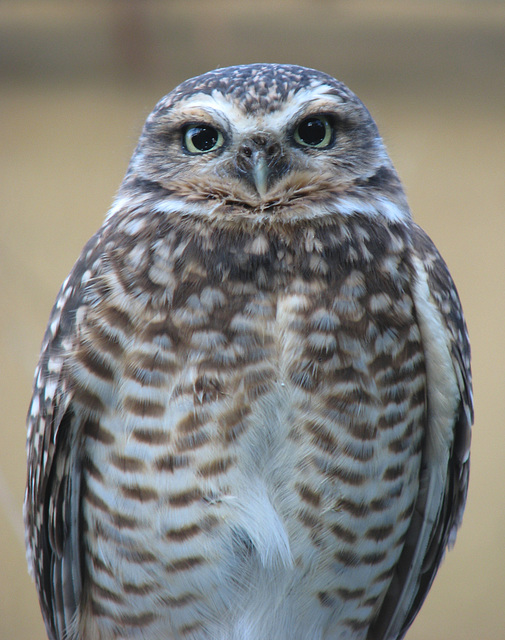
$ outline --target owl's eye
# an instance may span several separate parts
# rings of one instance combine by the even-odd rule
[[[183,130],[183,145],[190,153],[197,154],[201,154],[217,150],[223,145],[224,141],[222,133],[212,126],[206,125],[190,125]]]
[[[295,141],[300,145],[319,149],[328,147],[331,143],[333,139],[333,130],[328,118],[321,116],[313,116],[305,119],[298,125],[295,131],[294,136]]]

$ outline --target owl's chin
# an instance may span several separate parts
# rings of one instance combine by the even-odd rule
[[[333,219],[340,211],[344,216],[350,213],[347,206],[340,207],[339,202],[346,194],[346,185],[337,183],[333,177],[321,175],[316,178],[307,172],[293,172],[282,177],[264,193],[260,194],[246,181],[234,178],[216,181],[206,179],[178,181],[177,190],[170,190],[170,196],[155,205],[155,209],[160,212],[180,214],[178,203],[185,202],[183,217],[187,220],[193,217],[218,226],[223,225],[227,227],[246,224],[258,225],[283,223],[290,224],[308,220],[313,222]]]
[[[260,228],[301,227],[323,227],[343,223],[354,217],[372,219],[379,224],[411,223],[410,210],[400,202],[384,198],[375,200],[364,201],[351,192],[326,192],[299,194],[295,195],[289,200],[263,200],[258,203],[231,198],[221,198],[209,199],[204,207],[196,205],[190,210],[186,209],[183,214],[186,223],[192,219],[215,228],[221,228],[241,233]],[[176,213],[178,219],[180,214]]]

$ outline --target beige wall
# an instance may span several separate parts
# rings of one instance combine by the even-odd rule
[[[476,2],[283,0],[271,7],[271,0],[187,0],[160,2],[60,2],[4,0],[0,6],[0,389],[0,639],[35,640],[45,638],[34,588],[26,573],[20,512],[25,477],[24,422],[40,340],[57,290],[89,236],[97,229],[120,181],[144,118],[159,97],[185,78],[217,66],[258,61],[291,62],[319,68],[344,80],[366,102],[378,123],[408,193],[415,218],[432,235],[452,270],[465,308],[473,345],[476,409],[471,486],[465,520],[455,550],[448,555],[420,616],[408,636],[408,640],[500,640],[505,637],[505,370],[505,10],[503,2]]]

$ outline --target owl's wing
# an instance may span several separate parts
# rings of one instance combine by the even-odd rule
[[[81,424],[72,407],[72,392],[65,373],[66,360],[72,348],[72,336],[75,332],[77,310],[82,300],[82,283],[89,257],[100,241],[97,234],[86,246],[81,257],[62,286],[52,311],[43,341],[40,359],[35,374],[34,389],[28,419],[27,451],[28,455],[28,469],[24,508],[26,546],[29,569],[36,583],[40,604],[48,635],[51,640],[71,640],[75,637],[77,618],[76,614],[81,592],[80,504],[80,450]]]
[[[419,227],[413,225],[413,242],[415,274],[413,288],[415,307],[425,353],[427,374],[427,411],[426,440],[421,467],[420,490],[402,554],[390,587],[377,618],[366,637],[372,640],[396,640],[403,637],[417,614],[429,590],[447,547],[453,544],[462,518],[467,492],[469,472],[469,454],[473,408],[469,341],[461,306],[457,291],[445,263],[429,237]]]

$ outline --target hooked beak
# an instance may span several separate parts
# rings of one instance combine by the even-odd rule
[[[251,174],[254,185],[260,197],[264,197],[267,191],[268,183],[268,165],[264,155],[258,155],[255,162],[253,162]]]
[[[247,181],[254,189],[262,200],[274,184],[287,170],[287,163],[280,142],[271,134],[258,133],[244,140],[238,148],[236,162],[239,176]]]

